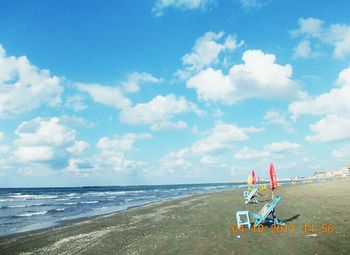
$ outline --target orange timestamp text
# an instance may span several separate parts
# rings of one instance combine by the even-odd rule
[[[231,228],[233,233],[239,233],[250,232],[259,234],[263,233],[280,234],[294,234],[294,233],[297,229],[301,230],[305,234],[310,234],[318,232],[325,234],[329,233],[330,234],[334,233],[335,229],[334,224],[323,224],[319,225],[311,224],[304,224],[296,226],[295,224],[288,224],[280,225],[275,224],[269,225],[270,226],[259,224],[261,225],[254,225],[253,224],[251,228],[246,228],[242,225],[239,226],[235,224],[232,224]]]

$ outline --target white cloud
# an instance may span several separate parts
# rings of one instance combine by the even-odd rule
[[[88,159],[82,158],[71,158],[68,163],[68,166],[64,170],[70,173],[73,173],[78,175],[87,176],[93,172],[94,172],[98,169],[96,169],[94,164]]]
[[[350,65],[349,67],[341,71],[338,76],[337,81],[336,81],[339,86],[350,86]]]
[[[248,139],[248,133],[254,133],[264,131],[260,128],[251,127],[247,128],[240,128],[233,124],[219,123],[210,131],[209,135],[204,138],[197,141],[192,145],[192,151],[195,153],[206,153],[224,149],[228,149],[232,148],[233,144],[236,142],[243,141]]]
[[[131,168],[133,165],[133,161],[129,160],[125,157],[124,153],[119,151],[112,153],[108,151],[103,150],[99,155],[99,159],[98,157],[97,160],[96,164],[98,169],[112,170],[118,172],[122,172],[126,170]]]
[[[234,154],[234,158],[238,160],[243,160],[252,159],[269,157],[270,155],[270,153],[265,151],[259,151],[246,147],[244,147],[239,151]]]
[[[323,32],[323,29],[324,21],[314,18],[301,18],[298,20],[298,24],[299,28],[295,30],[291,31],[291,35],[294,36],[305,35],[311,37],[318,37],[322,36]]]
[[[215,157],[210,155],[207,155],[203,156],[200,160],[201,163],[206,165],[210,165],[217,164],[215,165],[222,163],[222,159],[218,158],[220,157]]]
[[[128,133],[128,134],[121,136],[116,136],[112,139],[111,139],[107,137],[100,138],[97,144],[97,148],[98,148],[103,151],[115,152],[122,151],[129,151],[133,149],[133,145],[136,140],[144,139],[148,139],[152,138],[152,135],[147,133],[143,134]]]
[[[49,161],[53,160],[55,156],[55,152],[54,147],[48,146],[21,146],[16,150],[15,154],[20,160],[25,161]]]
[[[115,87],[111,87],[98,84],[92,84],[76,83],[77,88],[82,91],[87,92],[92,98],[95,102],[110,106],[115,108],[120,109],[131,106],[131,104],[130,100],[123,95],[119,88]]]
[[[38,117],[30,121],[25,121],[18,126],[15,132],[18,137],[15,142],[16,148],[14,154],[20,161],[39,162],[45,162],[55,164],[61,166],[65,164],[69,156],[67,149],[69,147],[74,143],[76,136],[76,131],[62,124],[60,118],[56,117],[49,119],[45,119]]]
[[[150,126],[151,130],[155,131],[166,130],[182,130],[187,128],[188,126],[186,122],[182,121],[173,122],[167,121],[163,121],[165,122],[156,123]]]
[[[267,151],[271,153],[277,153],[292,152],[300,151],[301,147],[299,144],[295,143],[291,143],[287,141],[282,141],[284,142],[276,142],[269,144],[264,147],[265,151]]]
[[[4,48],[0,44],[0,118],[9,117],[13,115],[27,112],[38,108],[42,105],[46,105],[51,107],[55,107],[61,103],[61,98],[60,96],[63,91],[60,78],[55,76],[51,76],[49,70],[40,69],[30,63],[26,56],[17,57],[13,56],[6,57]]]
[[[286,114],[283,113],[279,111],[271,110],[267,112],[266,112],[264,116],[264,120],[265,120],[272,124],[282,126],[284,130],[288,133],[293,133],[294,131],[293,127],[292,126],[292,122],[286,119]]]
[[[21,145],[52,145],[59,146],[70,142],[74,140],[76,136],[76,131],[66,127],[60,123],[60,119],[58,117],[54,117],[48,120],[38,117],[30,121],[26,121],[20,124],[17,128],[15,132],[20,139],[16,141]]]
[[[189,148],[184,148],[177,151],[172,151],[166,154],[160,161],[160,166],[161,172],[160,170],[158,174],[164,174],[170,172],[170,173],[184,169],[189,169],[192,165],[189,159],[191,156],[191,152]]]
[[[240,3],[243,8],[248,9],[258,9],[270,3],[273,0],[240,0]]]
[[[330,45],[334,48],[333,55],[337,58],[343,58],[350,53],[350,26],[343,24],[330,24],[327,28],[324,24],[323,20],[312,18],[300,18],[298,21],[298,29],[291,31],[291,35],[295,37],[301,37],[308,40],[313,39],[314,41],[329,45]],[[305,53],[303,57],[307,57]],[[312,56],[311,54],[308,56]]]
[[[199,115],[202,113],[196,105],[188,101],[183,97],[176,97],[173,93],[165,96],[159,95],[154,98],[150,101],[146,103],[141,103],[134,106],[123,109],[120,114],[120,118],[121,122],[133,125],[151,124],[156,124],[163,123],[170,120],[173,116],[182,113],[189,112],[193,112]]]
[[[73,145],[72,146],[67,148],[67,151],[72,154],[79,155],[83,153],[88,147],[89,149],[89,143],[88,143],[84,141],[75,141]]]
[[[295,118],[303,114],[321,115],[330,114],[335,114],[343,116],[349,116],[350,110],[350,67],[346,68],[339,75],[337,80],[337,84],[342,87],[332,89],[328,92],[315,97],[311,98],[301,101],[295,101],[289,105],[289,113],[290,111]]]
[[[220,101],[228,104],[232,104],[239,100],[252,97],[277,98],[300,98],[305,97],[305,92],[300,91],[298,83],[291,79],[292,73],[292,67],[288,64],[283,66],[275,63],[276,59],[275,55],[271,54],[266,54],[259,50],[248,50],[244,52],[242,59],[245,64],[234,65],[230,70],[228,75],[223,75],[222,70],[215,70],[211,68],[206,69],[200,72],[188,80],[186,84],[188,88],[193,88],[197,91],[198,98],[204,101]]]
[[[213,68],[209,68],[202,71],[197,74],[189,79],[186,84],[188,88],[194,88],[197,93],[197,97],[201,100],[208,102],[209,101],[221,101],[227,104],[232,104],[236,101],[235,96],[236,92],[236,88],[234,86],[231,82],[228,76],[224,76],[221,70],[214,70]]]
[[[62,115],[58,118],[60,118],[60,122],[65,125],[72,127],[89,127],[89,128],[93,126],[95,124],[87,120],[82,117],[73,116],[67,115]]]
[[[204,10],[211,5],[214,1],[212,0],[156,0],[155,6],[153,7],[152,11],[155,16],[160,16],[164,14],[164,10],[171,7],[180,9],[185,10],[191,10],[200,9]]]
[[[66,100],[65,105],[66,107],[74,110],[75,111],[81,111],[86,109],[87,107],[87,106],[84,102],[84,97],[80,95],[72,95],[74,96],[69,96]]]
[[[219,54],[225,51],[231,51],[236,49],[244,44],[244,41],[237,42],[235,36],[229,35],[224,39],[224,32],[216,33],[210,31],[206,33],[202,36],[197,39],[193,47],[191,52],[187,54],[182,57],[182,62],[188,72],[197,71],[210,66],[217,63],[218,61]],[[223,42],[219,42],[220,39]]]
[[[258,150],[252,149],[246,146],[234,154],[234,158],[238,160],[243,160],[259,158],[268,158],[274,156],[272,155],[287,153],[295,153],[299,151],[300,151],[301,147],[299,144],[293,143],[287,141],[284,141],[280,142],[274,142],[270,144],[265,145],[263,150]]]
[[[135,167],[138,162],[130,160],[126,158],[124,152],[129,151],[133,149],[133,145],[136,140],[143,139],[149,139],[153,136],[147,133],[143,134],[138,134],[130,133],[122,136],[116,136],[112,139],[105,137],[101,138],[96,145],[100,152],[96,159],[96,167],[99,169],[110,169],[118,172],[122,172],[128,169]]]
[[[350,145],[348,145],[350,144],[346,145],[338,149],[333,150],[332,152],[332,156],[336,158],[343,159],[347,159],[347,161],[350,157]]]
[[[346,118],[335,115],[327,115],[327,116],[314,124],[310,125],[311,131],[315,134],[306,136],[305,139],[310,142],[325,142],[338,141],[343,140],[350,139],[350,118]]]
[[[148,73],[142,72],[143,73],[135,72],[128,76],[127,81],[121,83],[124,90],[130,93],[134,93],[139,91],[140,89],[140,85],[147,83],[153,84],[162,82],[161,81],[161,79],[155,77]]]
[[[300,42],[299,42],[297,46],[294,49],[294,57],[297,58],[306,58],[315,57],[320,55],[318,52],[314,52],[311,47],[311,42],[308,40],[304,40]]]
[[[333,45],[334,47],[334,56],[337,58],[342,58],[346,56],[346,55],[350,53],[350,26],[348,25],[332,24],[329,28],[328,35],[327,33],[325,41]]]

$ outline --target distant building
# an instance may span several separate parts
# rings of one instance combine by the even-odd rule
[[[342,178],[350,175],[350,164],[349,164],[339,169],[335,169],[327,171],[315,171],[312,177],[313,178],[317,179],[328,178]]]

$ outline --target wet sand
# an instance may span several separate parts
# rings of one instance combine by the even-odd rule
[[[266,191],[259,199],[262,203],[245,205],[242,196],[242,190],[228,191],[210,194],[192,196],[130,209],[109,215],[76,222],[67,223],[63,226],[14,236],[0,239],[0,254],[151,254],[325,254],[350,254],[350,179],[348,179],[328,181],[317,183],[292,186],[283,185],[275,191],[275,195],[282,195],[282,200],[276,211],[276,216],[285,221],[290,226],[287,233],[285,227],[281,233],[273,232],[273,228],[265,226],[263,231],[256,229],[247,229],[243,232],[232,232],[232,224],[236,224],[235,212],[239,210],[248,210],[252,213],[257,213],[271,197],[271,191]],[[322,234],[322,224],[331,228]],[[330,233],[332,228],[329,224],[334,224],[334,232]],[[314,232],[311,232],[311,224],[314,224]],[[304,223],[308,228],[304,232]],[[293,223],[294,231],[290,231]]]

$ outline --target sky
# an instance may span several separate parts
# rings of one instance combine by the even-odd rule
[[[274,162],[278,178],[310,176],[315,172],[338,168],[350,162],[350,3],[345,0],[324,1],[250,0],[225,1],[221,0],[71,1],[19,1],[13,0],[0,3],[0,187],[24,187],[157,184],[230,182],[246,180],[252,168],[261,179],[267,178],[270,161]]]

